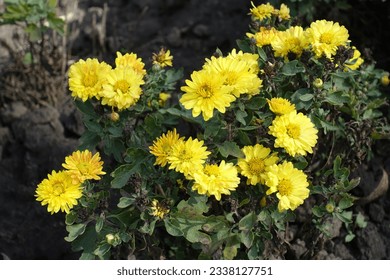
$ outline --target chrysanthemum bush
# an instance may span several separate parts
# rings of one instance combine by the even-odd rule
[[[305,27],[294,25],[287,5],[276,8],[269,4],[256,5],[252,3],[249,14],[252,22],[246,37],[237,41],[238,47],[225,54],[218,50],[212,57],[206,58],[202,68],[195,70],[182,82],[182,71],[173,68],[171,51],[163,49],[153,55],[151,69],[146,69],[142,59],[133,53],[118,53],[113,66],[93,58],[81,59],[69,67],[69,88],[77,107],[82,113],[86,130],[81,139],[80,149],[64,159],[63,170],[54,171],[38,185],[36,196],[50,213],[66,212],[67,241],[71,242],[75,251],[80,251],[83,259],[153,258],[162,259],[254,259],[274,257],[284,258],[289,246],[288,225],[296,223],[296,210],[308,220],[298,222],[311,239],[305,257],[312,257],[321,238],[327,238],[333,219],[340,219],[345,225],[347,242],[353,238],[355,228],[364,226],[365,221],[352,207],[357,198],[350,193],[359,183],[359,178],[350,175],[359,164],[371,158],[373,140],[389,136],[388,120],[381,110],[388,102],[381,92],[381,86],[388,84],[388,73],[364,62],[359,51],[354,47],[345,27],[333,21],[318,20]]]

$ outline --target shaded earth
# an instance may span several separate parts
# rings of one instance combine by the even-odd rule
[[[44,48],[41,65],[33,67],[23,64],[21,58],[27,47],[24,34],[20,29],[2,25],[0,32],[0,141],[0,259],[77,259],[80,255],[71,251],[70,246],[64,239],[66,233],[63,214],[50,215],[33,197],[37,184],[53,170],[59,170],[64,158],[77,148],[78,140],[84,129],[81,119],[71,100],[67,89],[66,70],[71,63],[81,58],[96,57],[109,63],[113,62],[116,51],[137,53],[148,67],[151,55],[163,46],[170,49],[174,57],[174,66],[184,69],[185,77],[202,66],[205,57],[210,57],[218,47],[225,53],[236,47],[235,40],[243,37],[248,30],[250,18],[248,14],[250,2],[230,0],[188,1],[172,0],[90,1],[60,1],[61,13],[67,14],[68,26],[67,41],[55,35]],[[390,195],[385,192],[388,185],[386,174],[390,172],[390,144],[388,140],[375,144],[375,159],[360,167],[359,174],[363,179],[358,191],[363,197],[381,188],[380,195],[367,203],[355,207],[354,211],[362,213],[368,222],[367,227],[356,231],[356,238],[350,243],[344,243],[345,230],[340,223],[334,220],[331,240],[324,242],[316,255],[318,259],[390,259]],[[346,26],[359,49],[364,49],[366,54],[376,61],[379,68],[389,69],[389,27],[390,4],[385,1],[361,1],[351,17],[332,9],[321,9],[317,12],[326,18],[337,20]],[[307,246],[304,240],[292,239],[290,251],[285,257],[296,259],[301,257]],[[367,25],[361,25],[362,20],[377,27],[373,33]],[[299,230],[292,228],[291,232]]]

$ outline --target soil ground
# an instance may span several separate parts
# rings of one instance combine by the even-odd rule
[[[153,0],[111,1],[88,0],[84,1],[61,1],[61,12],[68,14],[69,25],[66,42],[56,37],[52,47],[45,47],[44,65],[36,69],[23,66],[18,57],[27,49],[22,30],[3,26],[0,30],[0,71],[2,75],[0,87],[0,259],[77,259],[80,255],[71,251],[70,244],[64,241],[66,234],[63,214],[51,215],[33,199],[36,186],[50,171],[59,169],[64,157],[76,149],[83,127],[80,116],[69,97],[66,81],[66,69],[73,62],[81,58],[96,57],[112,64],[116,51],[137,53],[148,66],[151,62],[149,57],[163,46],[171,50],[174,57],[174,66],[184,69],[185,77],[202,66],[205,57],[210,57],[218,47],[225,53],[236,47],[235,39],[243,38],[248,30],[250,1],[223,0],[191,1],[171,0],[157,1]],[[338,222],[334,223],[334,237],[325,243],[318,254],[318,259],[390,259],[390,195],[385,193],[375,201],[356,207],[355,211],[360,211],[368,221],[366,229],[358,230],[356,238],[351,243],[343,243],[345,231]],[[320,11],[329,19],[338,20],[350,30],[352,40],[356,39],[357,46],[377,62],[379,68],[390,69],[389,48],[390,3],[383,1],[361,1],[352,16],[347,17],[335,10]],[[390,144],[387,139],[375,146],[376,159],[361,167],[362,182],[359,187],[362,194],[367,194],[380,183],[387,186],[381,167],[390,173]],[[304,240],[294,240],[288,258],[299,258],[305,249]],[[362,18],[355,16],[359,14],[368,25],[361,26]],[[371,3],[371,9],[366,8],[367,2]]]

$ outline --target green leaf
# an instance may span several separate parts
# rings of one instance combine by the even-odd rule
[[[70,225],[75,224],[73,223],[77,220],[78,216],[76,212],[71,211],[70,213],[66,214],[65,219],[65,223],[66,225]]]
[[[66,229],[68,232],[69,233],[67,237],[65,237],[65,240],[69,242],[71,242],[75,240],[78,236],[83,234],[84,233],[86,228],[86,224],[82,224],[84,223],[80,224],[75,224],[66,226]]]
[[[173,224],[170,219],[164,219],[164,224],[167,231],[170,235],[175,236],[183,236],[184,234],[182,230],[181,230],[179,226]]]
[[[101,259],[105,259],[104,255],[105,255],[110,251],[111,247],[112,246],[107,243],[105,243],[101,245],[96,248],[93,253]]]
[[[231,155],[238,158],[242,158],[245,156],[239,147],[235,142],[226,141],[221,145],[217,145],[219,153],[225,158],[226,158]]]
[[[239,236],[241,241],[245,246],[246,248],[250,248],[252,246],[254,239],[254,233],[251,231],[241,231]]]
[[[345,242],[347,242],[347,243],[352,241],[356,236],[356,235],[352,233],[348,233],[345,237]]]
[[[239,228],[242,232],[244,230],[248,231],[252,229],[256,222],[257,218],[256,214],[254,212],[250,212],[240,220],[238,226],[239,224]]]
[[[263,108],[267,102],[266,98],[258,96],[254,96],[249,100],[247,101],[246,106],[249,110],[255,110],[253,111],[259,110]]]
[[[78,109],[79,110],[84,114],[89,116],[94,119],[98,119],[99,117],[99,115],[95,112],[94,107],[90,100],[87,100],[84,102],[79,99],[75,99],[74,102],[74,103]]]
[[[350,224],[352,221],[352,215],[353,215],[352,211],[345,211],[341,212],[337,212],[335,213],[336,217],[346,224]]]
[[[236,40],[236,43],[239,48],[244,52],[252,52],[250,45],[250,44],[249,40]]]
[[[233,235],[233,236],[229,238],[225,247],[223,251],[223,255],[224,259],[228,260],[232,260],[236,257],[238,249],[240,246],[240,242],[237,236],[238,235]]]
[[[104,224],[104,218],[100,216],[98,217],[97,217],[95,226],[95,230],[98,234],[102,229]]]
[[[292,60],[294,61],[287,62],[282,68],[282,74],[286,76],[295,76],[296,74],[305,72],[305,68],[302,63],[296,60]]]
[[[131,197],[121,197],[118,204],[117,205],[118,208],[125,208],[131,205],[135,202],[135,198]]]
[[[111,182],[111,187],[117,189],[121,188],[126,185],[130,177],[137,172],[138,172],[140,163],[138,162],[133,162],[135,163],[121,165],[110,174],[114,178]]]
[[[258,53],[260,57],[263,62],[267,61],[267,57],[266,52],[262,49],[264,48],[259,47],[261,48],[256,49],[258,50]]]
[[[94,132],[93,132],[86,130],[80,138],[81,145],[79,147],[80,150],[84,150],[87,149],[91,151],[94,150],[97,145],[101,140],[100,136]]]
[[[359,212],[356,217],[355,222],[356,225],[360,228],[365,228],[367,225],[367,223],[365,219],[364,215]]]
[[[245,117],[249,116],[248,115],[246,111],[245,111],[240,110],[236,111],[236,120],[241,123],[241,124],[246,125]]]
[[[348,208],[352,206],[353,206],[353,199],[350,197],[343,197],[339,202],[338,207],[343,210]]]
[[[343,92],[341,91],[337,91],[339,92],[330,93],[325,97],[325,101],[333,105],[340,106],[347,103],[350,103],[350,97]]]
[[[325,208],[322,206],[315,205],[312,209],[312,212],[314,216],[319,217],[319,218],[324,216],[327,212]]]
[[[314,95],[312,94],[302,94],[304,95],[300,95],[299,98],[300,100],[305,102],[308,101],[312,100],[314,97]]]

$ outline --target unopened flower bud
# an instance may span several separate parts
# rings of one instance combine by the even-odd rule
[[[110,115],[110,119],[114,122],[117,122],[120,118],[119,114],[118,113],[113,111]]]
[[[384,86],[388,86],[390,82],[389,78],[389,74],[387,74],[381,77],[381,84]]]
[[[316,78],[313,82],[313,86],[317,88],[322,88],[323,84],[323,83],[322,79],[318,78]]]
[[[108,244],[113,245],[115,241],[115,236],[112,234],[107,234],[106,237],[106,241]]]
[[[329,203],[329,205],[328,203],[325,207],[327,212],[329,213],[333,213],[335,208],[334,205]]]

